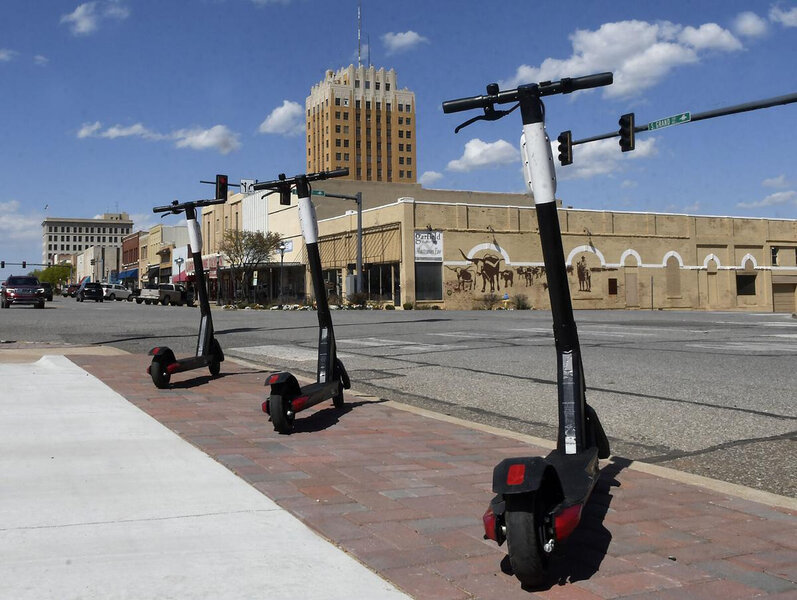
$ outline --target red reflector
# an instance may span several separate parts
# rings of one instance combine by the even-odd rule
[[[267,383],[268,385],[272,385],[273,384],[279,379],[279,375],[277,374],[273,374],[268,378]]]
[[[159,352],[160,348],[159,347],[155,347],[150,351],[150,355],[155,355]]]
[[[483,516],[483,522],[485,533],[485,537],[492,540],[497,542],[496,525],[496,517],[491,507],[489,507]]]
[[[525,464],[515,464],[510,466],[507,475],[506,483],[509,485],[517,485],[523,483],[525,476],[525,471],[526,467]]]
[[[149,376],[151,373],[151,365],[147,367],[146,371]]]
[[[267,414],[269,414],[269,404],[268,399],[261,404],[262,411]]]
[[[580,518],[583,505],[577,504],[564,509],[563,511],[555,516],[555,528],[556,540],[561,541],[567,538],[575,529],[580,521]]]
[[[178,370],[180,366],[179,363],[175,362],[174,363],[170,363],[166,368],[167,373],[172,374]]]
[[[298,412],[305,408],[309,399],[309,396],[302,396],[296,398],[292,400],[291,407],[292,405],[293,412]]]

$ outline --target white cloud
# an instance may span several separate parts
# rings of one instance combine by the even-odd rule
[[[776,192],[767,196],[760,201],[746,202],[741,202],[737,203],[737,207],[744,208],[759,208],[777,206],[788,204],[793,204],[797,207],[797,191],[790,190],[788,191]]]
[[[747,37],[758,37],[764,35],[767,30],[767,22],[755,13],[750,11],[746,11],[739,14],[734,21],[733,27],[737,34]]]
[[[38,65],[39,66],[45,66],[49,63],[49,59],[46,57],[42,55],[35,55],[33,58],[34,64]]]
[[[41,225],[42,219],[41,215],[24,214],[20,213],[20,203],[16,200],[11,200],[6,202],[0,202],[0,238],[7,242],[16,242],[41,240]]]
[[[774,5],[769,12],[769,19],[774,22],[778,22],[787,27],[797,27],[797,7],[785,11]]]
[[[389,32],[382,36],[382,41],[386,48],[388,55],[409,50],[423,43],[430,43],[426,37],[419,35],[416,31],[409,31],[398,33]]]
[[[676,67],[697,63],[701,58],[701,52],[708,50],[728,52],[741,49],[742,45],[730,32],[713,23],[704,24],[699,27],[686,27],[668,22],[652,23],[634,20],[603,24],[598,30],[576,30],[570,37],[572,44],[572,55],[565,59],[546,58],[538,67],[521,64],[513,78],[502,83],[502,88],[513,88],[519,84],[579,76],[606,71],[614,72],[614,84],[605,88],[604,94],[608,97],[625,97],[637,95],[658,83]]]
[[[130,10],[126,7],[118,0],[110,0],[105,2],[95,1],[87,2],[79,5],[73,12],[62,16],[60,22],[62,24],[67,23],[73,35],[88,35],[98,30],[101,21],[109,19],[123,20],[130,16]]]
[[[492,167],[519,161],[520,156],[518,149],[503,139],[490,143],[474,138],[466,143],[463,156],[458,159],[450,161],[447,166],[448,170],[459,172],[468,172],[473,170]]]
[[[130,214],[130,217],[133,222],[133,231],[142,230],[149,230],[154,226],[162,223],[161,219],[156,215],[150,211],[150,212]]]
[[[168,134],[163,134],[149,129],[140,123],[125,127],[118,125],[111,126],[103,131],[101,123],[97,121],[93,123],[85,123],[77,133],[77,138],[97,138],[114,139],[128,137],[137,137],[148,140],[174,140],[176,148],[189,148],[198,150],[215,149],[223,155],[240,148],[239,135],[223,125],[216,125],[207,129],[198,128],[182,129],[174,131]]]
[[[623,162],[627,160],[643,159],[657,154],[656,137],[643,140],[636,139],[634,151],[622,154],[617,139],[604,139],[574,147],[573,163],[556,171],[561,180],[573,179],[584,179],[617,172],[624,169]],[[551,146],[555,155],[557,151],[555,139]],[[634,183],[630,181],[628,186],[624,181],[621,187],[631,187]]]
[[[274,109],[259,126],[259,133],[274,134],[288,136],[293,136],[300,135],[305,131],[304,109],[299,103],[292,101],[284,100],[281,106]]]
[[[766,187],[779,188],[785,188],[791,185],[784,174],[778,176],[773,178],[769,178],[762,181],[762,185]]]
[[[636,181],[630,180],[625,180],[621,183],[620,187],[623,189],[630,189],[635,188],[639,185]]]
[[[425,171],[418,180],[421,185],[427,186],[432,184],[438,181],[444,177],[444,175],[438,172],[434,171]]]
[[[211,149],[215,149],[222,154],[226,154],[239,149],[241,145],[238,139],[238,134],[231,131],[224,125],[216,125],[208,129],[204,129],[196,128],[179,130],[168,136],[176,140],[176,147],[181,148],[189,148],[197,150]]]
[[[13,50],[0,48],[0,62],[9,62],[15,58],[19,53]]]

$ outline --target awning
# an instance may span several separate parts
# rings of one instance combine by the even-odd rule
[[[138,272],[139,272],[138,268],[135,268],[124,271],[118,273],[117,277],[119,280],[130,279],[138,279]]]

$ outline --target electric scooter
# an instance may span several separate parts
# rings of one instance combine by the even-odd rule
[[[456,131],[478,120],[497,120],[520,107],[523,126],[521,150],[527,184],[534,197],[550,299],[557,356],[558,424],[557,448],[545,457],[518,457],[505,459],[494,468],[492,489],[496,494],[483,518],[486,539],[492,539],[500,545],[506,540],[510,564],[515,575],[525,587],[536,587],[545,583],[549,560],[557,547],[569,537],[579,523],[583,509],[599,476],[598,459],[610,456],[609,443],[595,411],[586,403],[584,375],[577,331],[573,313],[555,197],[556,181],[550,142],[544,127],[544,107],[540,97],[608,85],[614,80],[610,72],[582,77],[524,85],[512,90],[499,91],[497,83],[488,85],[486,95],[451,100],[443,103],[444,113],[450,113],[481,108],[485,113],[461,124]],[[518,103],[508,110],[495,110],[495,104]]]
[[[216,199],[179,203],[175,200],[171,205],[154,207],[153,213],[170,213],[174,214],[185,213],[195,273],[195,285],[199,298],[201,318],[195,356],[180,359],[176,359],[174,352],[167,346],[154,347],[148,354],[154,357],[147,371],[156,387],[160,389],[168,388],[171,376],[175,373],[207,367],[212,377],[218,376],[224,356],[219,343],[215,338],[202,259],[202,240],[196,210],[199,207],[225,203],[227,199],[227,175],[217,175],[216,186]]]
[[[283,173],[274,181],[255,183],[254,190],[269,190],[280,193],[280,203],[288,206],[291,202],[291,188],[295,186],[298,199],[299,217],[303,236],[306,246],[314,293],[316,298],[319,331],[317,381],[302,388],[294,375],[288,372],[273,373],[266,380],[266,385],[271,385],[270,396],[262,404],[262,410],[269,415],[276,431],[282,434],[292,433],[296,413],[332,398],[334,407],[341,408],[344,402],[343,389],[350,389],[350,380],[343,364],[337,356],[335,338],[326,289],[322,275],[322,268],[318,243],[318,224],[314,206],[311,200],[310,182],[348,175],[348,169],[338,169],[331,171],[298,175],[287,180]]]

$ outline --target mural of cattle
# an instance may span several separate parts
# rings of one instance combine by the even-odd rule
[[[457,291],[465,291],[472,290],[475,286],[475,281],[469,266],[465,268],[459,267],[446,267],[450,270],[454,271],[457,276],[457,285],[454,289]]]
[[[476,274],[482,277],[483,285],[481,292],[485,292],[488,281],[490,285],[490,292],[500,291],[500,267],[501,257],[489,254],[479,258],[468,258],[460,248],[460,252],[464,259],[474,264],[477,270]]]
[[[500,272],[500,276],[504,283],[505,290],[508,287],[513,287],[514,279],[514,273],[509,268]]]

